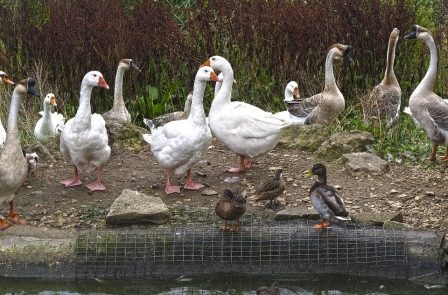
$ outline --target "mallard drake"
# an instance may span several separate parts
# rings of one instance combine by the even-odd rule
[[[342,198],[334,187],[327,184],[327,174],[326,167],[322,164],[319,163],[314,165],[310,170],[305,172],[307,177],[311,177],[316,174],[318,178],[310,189],[310,196],[312,204],[315,209],[319,214],[321,219],[320,223],[314,226],[314,228],[319,229],[329,228],[330,223],[340,224],[342,222],[336,217],[347,217],[348,213]]]
[[[270,286],[272,287],[266,287],[264,286],[257,289],[256,292],[257,295],[279,295],[279,289],[277,286],[277,282],[275,282]]]
[[[222,196],[217,203],[215,207],[215,211],[218,216],[219,217],[224,220],[224,224],[221,227],[222,230],[231,230],[235,232],[239,232],[239,228],[240,224],[239,218],[245,213],[246,209],[246,200],[241,194],[237,192],[233,192],[229,189],[225,189]],[[229,221],[234,221],[231,228],[227,223]]]
[[[188,118],[189,115],[191,110],[192,100],[193,96],[193,92],[190,92],[187,97],[183,111],[178,111],[162,115],[153,119],[148,119],[144,118],[143,120],[145,125],[149,127],[150,129],[154,129],[162,126],[169,122],[173,121],[182,120]]]
[[[97,86],[102,88],[109,89],[108,85],[100,72],[96,71],[90,71],[83,78],[81,85],[79,106],[75,117],[67,121],[61,133],[60,142],[60,149],[64,159],[73,165],[74,171],[74,177],[60,182],[67,187],[82,185],[79,176],[79,171],[86,173],[96,170],[96,180],[85,186],[91,191],[102,191],[106,189],[100,180],[100,166],[108,160],[110,156],[111,150],[108,144],[108,137],[105,125],[105,121],[101,115],[91,113],[91,108],[90,101],[93,88]]]
[[[398,41],[400,32],[397,28],[394,28],[390,35],[387,53],[387,63],[384,78],[371,92],[368,100],[363,103],[363,110],[364,122],[369,125],[371,121],[376,121],[381,119],[385,119],[389,128],[398,120],[399,116],[401,101],[401,88],[395,75],[393,66],[394,64],[396,45]]]
[[[111,110],[107,112],[102,115],[105,121],[109,123],[114,122],[122,124],[131,122],[131,116],[125,105],[123,97],[123,82],[124,72],[130,69],[133,69],[139,72],[141,71],[132,59],[122,59],[119,63],[117,69],[115,80],[114,97],[113,106]]]
[[[325,124],[332,120],[341,112],[345,109],[345,101],[343,96],[336,83],[333,71],[333,60],[338,59],[351,60],[349,53],[352,47],[349,45],[335,44],[330,47],[327,55],[325,65],[325,86],[323,92],[310,97],[302,99],[299,104],[297,104],[289,110],[290,113],[302,119],[304,124]]]
[[[180,193],[180,186],[173,186],[171,176],[173,172],[178,175],[184,174],[187,171],[187,177],[184,188],[191,190],[198,190],[205,186],[201,184],[192,181],[192,168],[202,157],[211,142],[212,137],[210,129],[206,122],[206,118],[203,106],[203,95],[208,81],[216,81],[219,79],[211,67],[202,67],[197,72],[194,83],[193,92],[192,109],[187,119],[182,120],[172,121],[163,126],[153,129],[151,134],[143,134],[144,140],[150,144],[152,153],[159,163],[166,171],[167,178],[165,189],[165,194]]]
[[[404,37],[404,39],[417,39],[425,43],[430,51],[430,64],[427,73],[412,94],[409,100],[409,107],[414,119],[427,134],[431,140],[433,145],[431,154],[428,159],[431,161],[436,161],[437,146],[442,145],[447,146],[446,154],[440,160],[448,160],[448,104],[440,97],[434,93],[434,85],[436,81],[438,62],[438,58],[437,47],[430,31],[418,25],[414,25],[412,32]]]
[[[37,140],[42,144],[47,144],[50,139],[55,137],[59,135],[64,126],[64,119],[63,115],[56,112],[51,113],[51,106],[57,106],[57,102],[56,96],[52,93],[48,93],[43,102],[43,112],[39,112],[42,116],[36,124],[34,131],[34,135]]]
[[[235,101],[231,101],[232,86],[234,82],[234,75],[233,70],[230,64],[225,58],[218,56],[213,56],[206,61],[202,66],[210,66],[214,69],[223,72],[223,81],[222,86],[217,93],[212,102],[209,114],[209,126],[215,136],[228,148],[240,157],[240,163],[239,167],[230,168],[225,171],[235,173],[243,172],[254,164],[249,161],[245,161],[246,157],[255,157],[267,153],[275,147],[280,139],[280,134],[283,129],[291,125],[293,123],[275,117],[270,113],[264,111],[257,107],[243,102]]]
[[[17,83],[12,96],[9,112],[8,122],[7,135],[4,147],[0,152],[0,206],[7,202],[9,203],[9,210],[8,219],[11,223],[18,224],[24,224],[27,222],[18,215],[14,208],[14,200],[17,193],[27,177],[28,169],[28,165],[22,151],[18,126],[18,117],[21,98],[27,94],[35,96],[39,96],[35,87],[36,81],[32,78],[28,78]],[[0,231],[4,230],[10,226],[10,223],[0,217]]]
[[[4,128],[0,117],[0,149],[3,148],[6,138],[6,132]],[[5,72],[1,71],[0,72],[0,81],[5,84],[7,84],[14,85],[15,83],[9,79]]]
[[[285,189],[285,182],[282,176],[282,169],[277,169],[275,173],[274,178],[270,179],[263,183],[260,187],[256,189],[255,194],[259,196],[256,200],[256,202],[264,200],[270,200],[270,204],[269,207],[272,208],[272,203],[274,199],[275,199],[283,193]]]

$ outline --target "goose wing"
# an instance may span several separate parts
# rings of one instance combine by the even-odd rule
[[[296,103],[288,104],[287,108],[290,113],[296,116],[301,117],[307,117],[312,111],[320,102],[322,98],[322,93],[320,93],[310,97],[299,101],[301,102],[300,103]]]
[[[442,130],[448,131],[448,103],[442,100],[436,100],[427,104],[426,107],[429,114],[432,119],[438,127],[440,129],[444,129]]]

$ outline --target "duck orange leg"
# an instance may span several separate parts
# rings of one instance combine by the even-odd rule
[[[233,223],[231,228],[231,232],[232,230],[235,234],[236,233],[240,231],[240,224],[241,224],[239,220],[239,218],[237,218]]]
[[[171,171],[167,169],[166,172],[167,177],[165,191],[166,194],[180,193],[180,186],[176,186],[172,185],[171,178]]]
[[[19,216],[15,210],[14,207],[13,201],[10,201],[9,204],[9,209],[8,220],[13,223],[16,224],[24,225],[27,224],[27,221]]]
[[[245,156],[243,155],[239,155],[240,159],[240,166],[238,167],[234,167],[226,169],[226,172],[233,173],[241,173],[245,171],[245,170],[250,168],[254,164],[250,161],[245,161]]]
[[[60,182],[60,183],[65,185],[65,187],[70,187],[77,186],[81,185],[81,180],[80,180],[78,171],[76,166],[72,166],[74,167],[74,177],[68,179]]]
[[[11,226],[11,224],[4,219],[0,217],[0,232],[5,230]]]
[[[185,183],[184,188],[190,190],[198,190],[204,187],[204,185],[198,183],[194,183],[192,180],[192,173],[191,169],[188,169],[187,174],[187,178]]]
[[[330,223],[327,221],[323,219],[319,223],[313,226],[314,229],[319,230],[325,229],[330,227]]]

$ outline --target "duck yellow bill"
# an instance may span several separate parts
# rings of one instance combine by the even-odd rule
[[[200,67],[209,66],[210,66],[210,59],[209,59],[203,63]]]
[[[304,175],[309,178],[313,177],[313,172],[310,170],[308,170],[304,172]]]

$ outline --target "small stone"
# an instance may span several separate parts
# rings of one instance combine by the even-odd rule
[[[397,194],[398,192],[399,191],[395,189],[391,189],[390,192],[390,194]]]
[[[427,191],[425,194],[428,196],[435,196],[435,193],[431,191]]]
[[[203,172],[195,171],[195,174],[201,177],[206,177],[206,174]]]
[[[338,190],[341,190],[343,188],[339,185],[335,185],[334,187]]]
[[[204,189],[201,193],[201,195],[208,195],[206,196],[218,195],[218,192],[215,191],[210,189]]]
[[[75,199],[71,199],[71,203],[77,203],[77,200]]]
[[[319,219],[319,215],[314,209],[294,208],[289,208],[278,211],[275,216],[275,220],[279,221],[283,220],[304,219],[311,219],[315,220]],[[294,203],[293,206],[297,206],[297,203]]]

